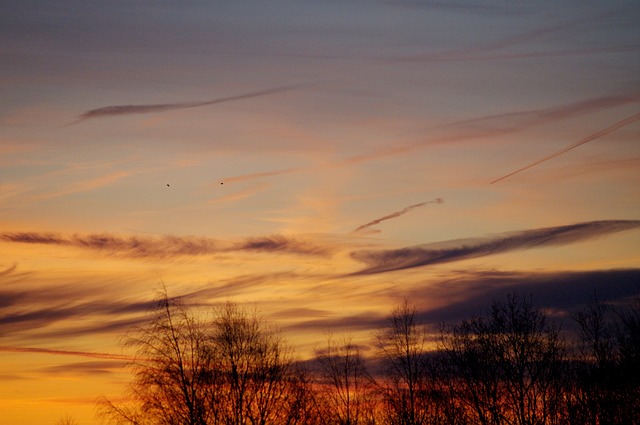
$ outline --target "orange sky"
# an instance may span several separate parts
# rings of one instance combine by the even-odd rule
[[[522,5],[458,0],[451,2],[256,2],[96,4],[19,2],[1,16],[0,195],[0,422],[9,425],[51,424],[67,413],[81,424],[93,424],[96,396],[119,397],[128,379],[118,339],[131,327],[142,323],[161,280],[172,295],[203,307],[231,300],[259,309],[267,320],[275,322],[303,358],[326,340],[327,332],[347,333],[366,346],[392,307],[409,297],[427,324],[464,319],[510,291],[522,291],[559,320],[584,304],[594,291],[617,303],[640,292],[640,74],[640,5],[626,1],[576,3],[560,1]]]

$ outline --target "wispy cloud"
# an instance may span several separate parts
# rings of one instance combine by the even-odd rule
[[[140,282],[147,282],[146,278],[125,278],[126,282],[115,282],[109,278],[94,277],[88,281],[85,277],[67,277],[63,279],[64,284],[56,284],[59,280],[47,273],[39,274],[35,272],[29,273],[29,285],[20,284],[19,280],[24,274],[15,268],[12,272],[0,276],[0,338],[4,346],[20,347],[31,346],[38,340],[48,344],[56,340],[90,336],[122,334],[132,327],[141,325],[146,321],[145,314],[157,304],[153,299],[137,299],[130,296],[116,295],[121,287],[130,287]]]
[[[105,375],[121,371],[130,362],[127,360],[118,361],[108,360],[102,360],[98,361],[85,361],[68,363],[40,368],[39,371],[48,375],[85,375],[90,377],[94,377],[97,375]]]
[[[281,252],[309,255],[324,256],[329,255],[332,251],[329,247],[312,244],[307,242],[289,238],[279,235],[271,235],[273,236],[256,237],[248,238],[237,244],[235,244],[233,249],[239,251],[248,251],[276,253]]]
[[[600,236],[633,229],[640,228],[640,220],[610,220],[608,221],[595,221],[562,226],[511,232],[491,237],[449,241],[444,243],[439,243],[391,250],[373,251],[354,251],[351,255],[355,260],[366,263],[368,267],[355,273],[356,275],[380,273],[442,263],[446,263],[513,251],[548,246],[568,244]]]
[[[299,322],[286,327],[289,330],[302,330],[316,332],[320,330],[328,331],[327,330],[343,332],[347,332],[357,330],[365,330],[380,329],[386,324],[387,318],[385,314],[382,314],[378,311],[366,311],[368,312],[342,317],[316,318],[309,320]]]
[[[221,183],[229,183],[238,182],[255,179],[274,176],[278,175],[287,174],[303,170],[304,168],[299,167],[297,168],[291,168],[279,170],[263,172],[253,173],[236,176],[226,178],[222,179]]]
[[[577,101],[557,106],[482,116],[470,119],[451,122],[430,130],[433,135],[411,143],[390,145],[374,151],[349,157],[335,163],[306,167],[294,167],[283,169],[232,176],[220,180],[215,185],[240,182],[306,171],[330,168],[345,167],[405,154],[431,145],[447,143],[467,142],[479,139],[503,136],[524,131],[535,126],[547,124],[606,109],[640,102],[640,93],[633,92],[629,94],[601,96]],[[233,195],[212,199],[211,202],[240,199],[246,196],[243,194]]]
[[[31,340],[36,339],[49,341],[53,339],[124,332],[134,326],[141,325],[145,320],[142,314],[155,304],[151,302],[130,304],[125,302],[115,302],[98,298],[85,298],[86,302],[76,303],[71,302],[69,298],[55,298],[62,300],[58,302],[51,302],[55,295],[66,294],[65,288],[51,288],[46,295],[28,294],[21,296],[19,292],[14,295],[11,291],[3,291],[3,295],[13,296],[20,301],[4,308],[0,318],[0,327],[2,327],[2,336],[6,338],[21,340],[22,336],[28,335]],[[116,318],[124,312],[135,313],[137,317]],[[88,317],[102,316],[100,321],[84,320]],[[81,297],[81,291],[76,295]]]
[[[525,52],[511,53],[471,54],[464,56],[460,56],[442,57],[436,60],[445,62],[466,61],[481,61],[504,60],[530,59],[539,58],[544,58],[578,56],[583,56],[600,54],[623,53],[640,50],[640,45],[631,45],[627,46],[618,46],[598,48],[573,49],[561,50],[523,51]]]
[[[627,13],[625,9],[609,10],[608,12],[576,18],[505,37],[496,41],[460,49],[453,49],[396,58],[401,61],[428,61],[432,62],[447,61],[466,61],[509,58],[513,59],[529,57],[526,53],[519,53],[513,54],[509,52],[514,48],[551,35],[571,31],[579,31],[581,26],[593,24],[609,17]],[[574,53],[585,54],[587,49],[577,49],[561,52],[535,52],[541,56],[558,54],[567,55]],[[618,46],[602,49],[606,52],[620,51]],[[633,46],[636,50],[639,46]]]
[[[210,238],[189,236],[170,236],[156,237],[122,236],[107,234],[95,234],[81,235],[77,234],[66,236],[54,233],[38,232],[2,232],[0,236],[0,240],[9,242],[66,246],[91,250],[134,258],[168,258],[184,256],[198,256],[237,251],[275,253],[324,256],[330,255],[332,251],[330,247],[303,240],[290,238],[280,235],[247,238],[236,242],[227,242]]]
[[[278,87],[236,95],[218,98],[205,101],[184,102],[178,103],[150,104],[116,105],[108,106],[90,110],[83,113],[74,121],[62,127],[66,127],[77,124],[83,121],[91,119],[110,117],[126,115],[157,113],[173,110],[202,107],[221,103],[246,99],[274,94],[292,90],[308,85],[309,84],[298,84]]]
[[[101,188],[112,184],[122,179],[131,175],[131,173],[127,171],[118,171],[73,184],[59,190],[39,196],[39,199],[48,199],[70,195],[77,193],[89,191]]]
[[[22,347],[0,346],[0,352],[27,353],[45,354],[54,355],[71,356],[103,359],[116,360],[131,360],[130,356],[107,353],[101,353],[85,351],[81,351],[61,350],[44,348],[30,347]]]
[[[208,302],[215,301],[227,300],[231,297],[235,297],[243,293],[254,293],[261,288],[264,288],[276,285],[280,282],[303,282],[309,276],[288,272],[276,272],[274,273],[264,273],[240,275],[227,279],[222,279],[207,283],[203,288],[187,293],[181,295],[180,298],[186,305],[197,305]]]
[[[410,211],[416,208],[423,207],[429,204],[440,204],[445,201],[441,198],[436,198],[433,200],[424,202],[409,206],[403,209],[374,220],[360,226],[355,229],[352,233],[362,232],[369,228],[378,224],[383,221],[395,218],[405,214]],[[378,231],[372,231],[377,233]]]
[[[4,204],[0,208],[5,208],[18,203],[29,203],[42,201],[95,190],[111,185],[125,178],[129,177],[134,173],[127,171],[114,171],[105,174],[79,181],[67,184],[61,183],[54,188],[46,191],[38,188],[39,185],[44,186],[55,178],[60,173],[49,173],[34,179],[30,179],[20,183],[14,183],[0,184],[0,204]]]
[[[566,167],[549,170],[545,174],[544,178],[550,182],[556,182],[562,179],[569,178],[586,174],[590,174],[606,172],[623,172],[629,176],[633,175],[628,171],[636,171],[640,170],[640,157],[631,157],[629,158],[590,162],[575,164]]]
[[[634,123],[640,119],[640,113],[638,113],[622,120],[606,128],[581,139],[557,152],[547,156],[528,165],[503,176],[490,182],[492,184],[498,182],[536,166],[542,163],[557,157],[584,144],[605,136],[623,127]]]
[[[212,204],[217,203],[233,202],[248,198],[269,188],[270,184],[263,182],[259,182],[248,187],[244,187],[240,190],[237,190],[219,197],[209,199],[208,203]]]
[[[494,138],[522,132],[536,126],[548,124],[606,109],[640,102],[640,93],[634,92],[629,94],[600,96],[568,103],[558,106],[495,114],[451,122],[429,130],[431,135],[410,143],[390,145],[374,151],[350,157],[338,165],[346,166],[401,155],[433,145],[441,144],[470,142],[480,139]]]
[[[474,129],[488,129],[507,132],[523,130],[535,125],[539,125],[594,112],[604,109],[640,102],[640,93],[634,91],[630,94],[601,96],[577,101],[558,106],[520,111],[490,115],[451,123],[446,127],[457,128],[464,127]]]

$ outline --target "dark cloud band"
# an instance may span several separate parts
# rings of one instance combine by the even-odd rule
[[[331,254],[332,250],[328,247],[301,240],[293,239],[278,235],[249,238],[236,242],[226,242],[204,237],[182,236],[166,236],[153,238],[134,236],[121,236],[106,234],[71,235],[67,236],[51,233],[25,232],[5,232],[0,234],[0,241],[35,244],[42,244],[75,247],[135,258],[168,258],[184,256],[198,256],[229,252],[248,252],[281,253],[318,256],[326,256]]]
[[[502,234],[493,237],[462,240],[390,250],[374,251],[357,251],[350,253],[353,259],[368,264],[368,267],[355,273],[356,275],[380,273],[442,263],[447,263],[496,254],[545,246],[562,245],[622,231],[640,228],[640,220],[611,220],[588,222],[556,227],[527,230]]]

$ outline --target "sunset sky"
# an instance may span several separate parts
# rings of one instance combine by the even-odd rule
[[[553,317],[563,320],[594,294],[615,303],[640,293],[640,3],[634,0],[510,2],[485,0],[257,1],[180,2],[4,1],[0,24],[0,422],[7,425],[52,424],[66,413],[82,424],[94,424],[94,400],[101,395],[118,399],[129,377],[119,339],[133,326],[142,324],[161,281],[188,305],[211,306],[230,300],[258,309],[266,320],[276,324],[301,357],[307,357],[332,334],[348,334],[366,346],[393,306],[408,298],[426,323],[455,322],[481,312],[491,301],[520,290]]]

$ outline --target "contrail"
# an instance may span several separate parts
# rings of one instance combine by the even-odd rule
[[[439,204],[445,201],[441,198],[437,198],[430,201],[424,202],[409,206],[401,210],[382,217],[360,226],[351,233],[359,232],[367,228],[378,224],[383,221],[398,217],[408,212],[413,209],[434,203]]]
[[[78,116],[76,120],[68,124],[61,127],[68,127],[89,119],[123,115],[140,114],[157,113],[172,110],[194,108],[232,101],[240,100],[288,91],[308,85],[309,84],[299,84],[297,85],[282,86],[243,94],[224,97],[206,101],[192,102],[157,104],[118,105],[108,106],[90,110]]]
[[[590,135],[570,145],[559,151],[545,157],[524,167],[510,173],[490,182],[490,184],[493,184],[540,164],[563,154],[577,147],[604,136],[621,128],[640,120],[640,113],[624,119],[604,129]]]

